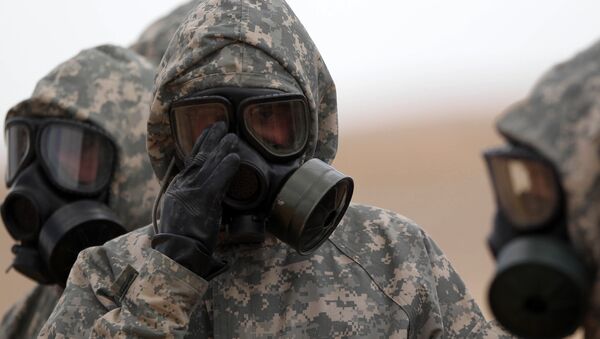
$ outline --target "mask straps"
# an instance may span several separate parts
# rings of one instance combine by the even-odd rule
[[[155,199],[152,210],[152,222],[154,234],[158,234],[159,232],[157,222],[158,207],[165,191],[168,186],[171,173],[175,164],[175,157],[173,157],[170,162],[165,174],[159,193]]]

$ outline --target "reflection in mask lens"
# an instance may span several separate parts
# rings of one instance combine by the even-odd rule
[[[30,134],[27,126],[20,124],[13,124],[7,128],[6,133],[8,152],[7,181],[12,181],[20,168],[28,153],[30,148]]]
[[[50,124],[42,132],[40,145],[41,157],[45,161],[49,174],[58,185],[67,189],[72,190],[93,192],[107,184],[112,170],[114,158],[114,150],[108,139],[102,135],[76,126],[57,124]]]
[[[186,157],[190,155],[196,140],[208,126],[216,122],[221,121],[228,122],[228,111],[226,106],[222,103],[212,103],[203,103],[192,105],[184,105],[172,108],[172,114],[177,133],[177,141],[181,150]]]
[[[547,221],[553,214],[558,205],[559,195],[557,183],[551,168],[542,162],[528,159],[492,156],[488,159],[490,167],[493,184],[497,194],[500,207],[505,216],[516,226],[520,227],[535,226]]]
[[[253,138],[269,151],[275,155],[284,156],[299,152],[303,147],[307,137],[307,111],[303,100],[287,100],[285,101],[251,104],[246,107],[243,114],[246,127]]]

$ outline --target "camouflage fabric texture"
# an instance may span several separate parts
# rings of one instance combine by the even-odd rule
[[[568,232],[573,243],[580,256],[586,260],[588,265],[597,271],[600,265],[600,176],[600,41],[569,60],[556,66],[544,75],[526,99],[509,108],[497,122],[498,131],[510,141],[530,147],[551,161],[559,173],[566,198]],[[591,306],[584,324],[587,338],[600,338],[600,278],[594,282]]]
[[[154,178],[145,148],[145,126],[153,81],[154,69],[148,61],[125,48],[107,45],[103,45],[92,49],[85,50],[57,67],[39,81],[31,97],[11,108],[7,114],[6,119],[18,116],[45,117],[58,117],[86,122],[102,128],[112,136],[118,151],[118,161],[111,184],[108,204],[129,230],[149,224],[151,207],[159,189],[158,184]],[[60,288],[56,286],[36,286],[34,290],[18,303],[13,306],[3,318],[0,328],[0,338],[31,338],[37,334],[53,309],[60,296]]]
[[[215,255],[228,260],[229,270],[208,282],[150,247],[153,230],[148,226],[103,245],[83,251],[73,269],[65,292],[41,333],[41,337],[113,337],[268,338],[284,337],[319,338],[341,337],[370,338],[506,338],[510,337],[486,321],[448,260],[430,238],[412,222],[395,213],[361,205],[352,205],[341,224],[328,241],[310,256],[302,256],[272,236],[259,245],[220,244]]]
[[[153,233],[151,227],[140,229],[98,247],[82,251],[72,271],[65,292],[41,333],[40,337],[211,337],[215,338],[286,337],[507,338],[500,329],[486,321],[449,261],[431,239],[413,222],[395,213],[362,205],[351,205],[337,230],[316,252],[308,256],[302,256],[270,234],[262,244],[248,245],[220,242],[214,255],[228,261],[228,270],[210,281],[206,281],[152,248],[150,244]],[[272,88],[291,93],[303,93],[310,103],[312,131],[304,159],[316,157],[328,162],[334,158],[337,147],[337,115],[335,86],[318,51],[292,10],[281,0],[210,0],[201,2],[184,21],[171,41],[159,68],[148,126],[148,150],[156,175],[161,178],[174,154],[173,141],[167,113],[171,102],[203,89],[225,86]]]
[[[52,312],[62,292],[62,288],[57,285],[38,285],[22,299],[13,305],[3,316],[0,325],[0,338],[12,338],[16,339],[25,338],[35,338]]]
[[[152,23],[141,33],[137,40],[128,48],[143,56],[156,65],[159,64],[165,52],[172,37],[179,26],[187,16],[190,11],[195,8],[199,1],[194,0],[186,3],[178,7],[171,12]]]
[[[148,151],[156,174],[162,180],[167,167],[175,153],[174,142],[168,117],[168,110],[172,102],[201,90],[223,86],[277,89],[289,93],[303,93],[308,100],[311,112],[311,129],[304,159],[315,157],[329,163],[334,159],[337,148],[337,136],[338,130],[336,92],[334,83],[319,52],[299,20],[284,1],[242,1],[226,0],[222,1],[202,1],[183,22],[172,39],[158,69],[155,84],[156,89],[152,103],[150,117],[148,121]]]

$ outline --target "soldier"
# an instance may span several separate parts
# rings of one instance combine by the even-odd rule
[[[427,235],[411,221],[395,213],[368,206],[349,203],[354,183],[329,165],[337,150],[337,114],[335,85],[315,45],[291,9],[281,0],[210,0],[201,2],[177,30],[159,67],[148,126],[148,150],[154,171],[166,187],[159,226],[143,228],[100,247],[82,252],[70,276],[65,293],[41,333],[41,337],[72,336],[247,337],[504,337],[503,333],[486,321],[447,258]]]
[[[162,57],[168,46],[170,40],[179,26],[187,16],[188,13],[198,4],[198,0],[192,0],[176,8],[168,14],[149,25],[140,35],[137,41],[129,47],[140,55],[145,57],[157,66],[160,62]]]
[[[582,325],[586,338],[600,338],[600,281],[597,274],[600,263],[600,185],[600,42],[570,60],[555,67],[544,75],[527,98],[507,110],[497,122],[497,128],[508,144],[498,149],[488,150],[485,154],[497,200],[497,212],[494,229],[489,241],[491,249],[497,257],[497,271],[490,289],[490,303],[492,310],[500,322],[517,335],[534,338],[567,336]]]
[[[153,80],[154,68],[147,60],[124,48],[105,45],[83,51],[60,65],[39,81],[31,97],[16,105],[8,111],[5,122],[8,157],[6,178],[9,192],[2,206],[2,217],[9,234],[19,243],[12,248],[15,258],[11,267],[39,283],[25,298],[15,305],[4,315],[0,329],[0,338],[31,338],[37,334],[50,314],[62,292],[70,269],[80,249],[101,244],[134,228],[148,223],[152,203],[159,187],[154,178],[145,151],[145,125]]]

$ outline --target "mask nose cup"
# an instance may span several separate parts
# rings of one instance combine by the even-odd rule
[[[522,337],[535,338],[564,337],[575,331],[581,321],[585,311],[590,285],[587,271],[571,248],[559,241],[548,237],[532,236],[517,238],[500,251],[497,261],[497,270],[489,290],[489,304],[496,319],[512,333]]]
[[[295,171],[285,183],[276,198],[268,220],[267,229],[273,234],[296,250],[300,255],[307,255],[315,251],[323,242],[327,240],[339,223],[350,203],[354,187],[352,179],[318,159],[311,159],[302,165],[299,169]]]
[[[106,206],[95,201],[87,200],[81,200],[61,207],[44,223],[39,236],[39,248],[42,257],[60,285],[64,287],[71,268],[75,262],[79,252],[86,248],[100,245],[127,232],[122,226],[114,212]]]

